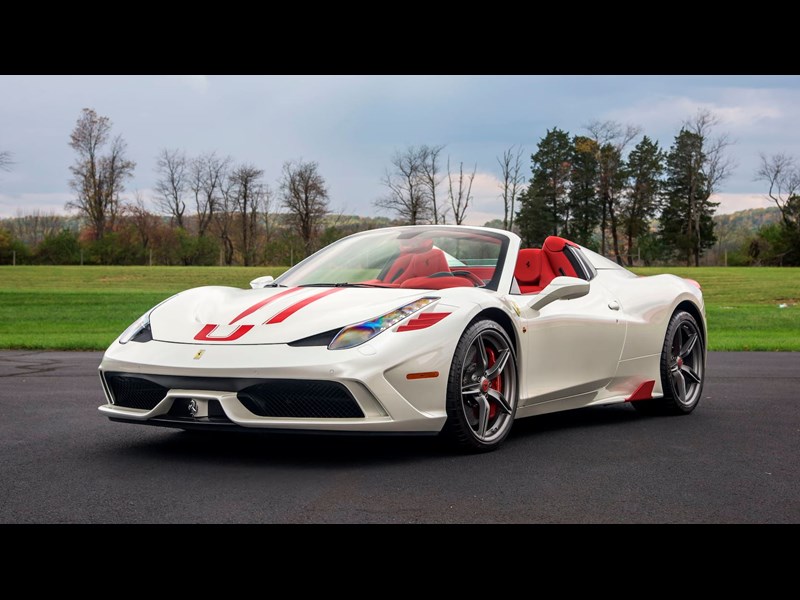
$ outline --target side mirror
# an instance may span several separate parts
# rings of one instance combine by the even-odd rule
[[[590,287],[589,282],[575,277],[560,276],[555,278],[537,295],[533,297],[529,306],[533,310],[540,310],[544,307],[553,302],[560,299],[572,299],[584,296],[589,293]]]
[[[251,288],[254,289],[264,288],[269,285],[273,283],[274,279],[272,276],[262,276],[251,281],[250,284]]]

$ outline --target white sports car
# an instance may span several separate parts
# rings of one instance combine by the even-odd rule
[[[108,403],[98,408],[113,421],[183,428],[292,430],[318,432],[443,434],[463,450],[480,451],[495,449],[508,435],[516,418],[589,406],[628,402],[643,412],[689,414],[699,402],[704,381],[707,337],[703,299],[697,282],[670,275],[639,277],[586,248],[552,235],[538,248],[521,248],[518,235],[490,228],[457,226],[410,226],[373,230],[346,237],[317,252],[276,279],[265,277],[251,281],[251,289],[212,286],[190,289],[163,301],[130,326],[107,350],[98,370]]]

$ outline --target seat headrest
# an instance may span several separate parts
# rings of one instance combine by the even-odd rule
[[[573,242],[557,236],[550,236],[545,239],[543,246],[543,250],[544,249],[551,252],[559,252],[563,250],[567,245],[574,246],[576,245]]]
[[[422,239],[412,238],[407,240],[401,239],[400,242],[400,254],[417,254],[430,251],[433,247],[433,239]]]
[[[514,275],[519,282],[533,282],[538,278],[541,272],[541,268],[542,254],[540,249],[521,249],[518,254]]]

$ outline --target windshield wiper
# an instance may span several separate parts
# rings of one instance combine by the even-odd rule
[[[263,287],[268,288],[289,287],[285,285],[277,283],[273,283],[265,286]]]
[[[297,287],[325,287],[348,288],[386,288],[391,287],[383,284],[359,283],[340,282],[336,283],[318,283],[304,284]]]

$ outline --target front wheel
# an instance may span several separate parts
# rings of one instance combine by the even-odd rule
[[[674,314],[669,323],[662,351],[660,367],[662,388],[665,397],[655,400],[633,402],[634,407],[641,412],[648,413],[689,414],[695,409],[701,397],[705,372],[705,352],[703,338],[698,324],[692,315],[684,311],[679,311]]]
[[[495,321],[483,320],[471,325],[463,334],[456,348],[449,376],[446,403],[448,418],[441,433],[463,451],[484,452],[496,449],[509,434],[517,409],[517,370],[514,350],[507,334]]]

